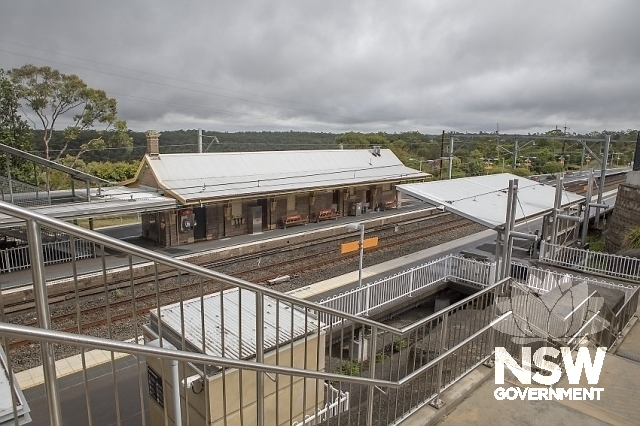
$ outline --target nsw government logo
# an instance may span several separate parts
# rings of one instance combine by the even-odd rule
[[[512,284],[510,296],[497,299],[497,307],[501,314],[512,313],[506,319],[498,323],[494,328],[506,337],[507,347],[495,347],[495,385],[505,385],[505,365],[522,386],[497,387],[494,393],[496,400],[600,400],[604,388],[594,387],[584,387],[580,380],[584,369],[587,385],[597,385],[607,349],[603,347],[588,348],[580,347],[574,356],[574,350],[588,335],[598,333],[610,326],[600,315],[605,300],[596,293],[590,293],[586,282],[575,285],[571,276],[564,276],[559,279],[550,274],[544,281],[552,290],[538,297],[519,284]],[[562,378],[563,365],[570,387],[554,387]],[[533,382],[544,387],[529,387]],[[537,284],[536,288],[545,288]],[[532,374],[534,365],[536,372]]]

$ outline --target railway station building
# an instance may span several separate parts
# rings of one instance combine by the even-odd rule
[[[341,149],[323,150],[160,154],[159,132],[147,131],[147,151],[134,178],[122,184],[129,188],[142,189],[176,200],[176,208],[142,214],[142,235],[160,245],[166,247],[259,232],[351,215],[360,215],[379,210],[398,207],[399,200],[395,185],[427,180],[431,175],[405,166],[391,150],[374,147],[370,149],[345,150]]]

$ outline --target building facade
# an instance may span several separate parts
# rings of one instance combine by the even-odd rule
[[[361,150],[329,150],[164,154],[159,153],[159,132],[147,131],[148,152],[143,159],[134,179],[124,183],[129,187],[144,187],[176,200],[178,208],[142,215],[142,235],[162,246],[176,246],[198,241],[231,237],[344,216],[365,214],[374,210],[393,208],[398,206],[395,184],[426,180],[430,175],[404,166],[391,150],[376,148]]]

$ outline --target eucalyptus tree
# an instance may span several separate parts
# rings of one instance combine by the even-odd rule
[[[82,131],[92,129],[99,130],[98,136],[83,143],[75,155],[76,161],[84,152],[118,146],[131,150],[132,140],[128,133],[126,122],[117,118],[116,99],[107,97],[106,91],[89,87],[81,78],[74,74],[65,74],[49,67],[38,67],[29,63],[19,68],[12,69],[9,73],[19,98],[24,100],[28,111],[24,111],[36,128],[42,127],[42,141],[45,159],[50,159],[50,143],[53,133],[62,120],[68,124],[64,129],[64,144],[53,160],[57,160],[66,154],[70,142],[78,140]]]
[[[27,122],[20,116],[19,111],[20,106],[15,88],[13,84],[4,71],[0,68],[0,143],[25,151],[31,149],[31,130]],[[13,159],[10,165],[12,174],[20,179],[25,180],[26,176],[29,176],[28,166],[24,160],[18,159]],[[3,174],[6,169],[6,155],[0,156],[0,167]]]

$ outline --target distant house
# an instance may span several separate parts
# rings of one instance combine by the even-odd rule
[[[395,184],[426,180],[430,175],[404,166],[391,150],[376,148],[361,150],[328,150],[159,154],[159,133],[150,130],[147,134],[147,151],[134,178],[122,184],[131,187],[146,187],[176,200],[179,208],[143,215],[142,225],[143,235],[163,246],[174,246],[201,240],[215,239],[256,232],[350,214],[362,214],[372,210],[397,206]]]

